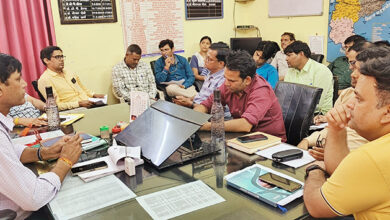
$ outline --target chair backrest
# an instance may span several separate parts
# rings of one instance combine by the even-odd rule
[[[334,82],[333,87],[333,104],[335,103],[339,96],[338,91],[339,91],[338,76],[334,75],[333,76],[333,84]]]
[[[40,99],[44,102],[46,102],[46,101],[45,97],[41,94],[38,88],[38,81],[36,80],[31,82],[34,89],[37,93]]]
[[[151,68],[154,75],[155,76],[156,75],[155,70],[155,62],[157,61],[154,60],[152,61],[150,61]]]
[[[309,128],[311,124],[313,117],[315,109],[318,103],[322,93],[323,89],[304,85],[300,84],[290,83],[281,81],[277,83],[275,89],[275,93],[278,99],[280,105],[282,109],[283,116],[286,132],[287,139],[287,143],[291,144],[296,146],[304,137],[308,136]]]
[[[324,55],[320,54],[316,54],[312,53],[310,57],[312,59],[320,63],[322,63],[323,59],[324,59]]]

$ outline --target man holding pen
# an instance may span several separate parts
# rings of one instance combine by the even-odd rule
[[[81,144],[82,138],[78,135],[70,137],[66,136],[49,148],[30,148],[25,146],[12,143],[9,134],[12,130],[14,125],[12,118],[6,117],[11,107],[23,104],[25,91],[26,83],[21,77],[21,63],[13,57],[5,54],[0,54],[0,168],[0,210],[11,210],[17,213],[17,219],[23,219],[30,215],[30,211],[36,211],[52,200],[61,187],[61,183],[72,166],[77,162],[81,152]],[[22,164],[27,163],[59,158],[56,165],[50,172],[37,176],[29,169]]]

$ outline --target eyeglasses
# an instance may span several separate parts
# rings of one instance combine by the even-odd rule
[[[324,148],[325,147],[326,139],[327,138],[322,137],[321,139],[321,135],[319,135],[316,142],[316,147],[320,148]]]
[[[357,61],[356,60],[354,61],[348,61],[349,63],[349,65],[354,66],[355,65]]]
[[[55,56],[51,56],[54,58],[58,60],[63,59],[64,59],[67,57],[63,55],[57,55]]]

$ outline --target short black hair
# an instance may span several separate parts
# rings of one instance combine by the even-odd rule
[[[367,40],[363,37],[359,35],[353,35],[345,39],[344,44],[354,43],[354,44],[360,41],[365,41]]]
[[[10,75],[16,71],[20,73],[21,73],[22,67],[22,65],[20,61],[14,57],[7,54],[1,53],[0,54],[0,79],[1,83],[8,85],[7,80],[9,79]]]
[[[165,39],[165,40],[160,41],[159,46],[159,48],[161,48],[168,44],[171,50],[174,46],[174,45],[173,41],[169,39]]]
[[[295,41],[296,39],[295,40],[295,35],[292,33],[288,32],[284,32],[281,36],[289,36],[289,37],[291,41]]]
[[[240,78],[244,79],[248,76],[252,78],[255,76],[256,70],[256,66],[255,62],[252,57],[247,51],[242,50],[239,50],[235,51],[230,51],[229,56],[228,54],[226,66],[228,70],[235,71],[239,71],[240,73]]]
[[[217,51],[217,53],[216,57],[218,61],[220,61],[224,62],[224,65],[226,65],[226,59],[229,54],[230,48],[229,50],[229,46],[225,43],[221,41],[220,42],[214,43],[212,43],[209,48],[209,49]]]
[[[56,50],[60,50],[62,53],[62,49],[60,47],[56,46],[50,46],[46,47],[40,51],[40,58],[43,64],[46,66],[46,62],[45,64],[44,60],[46,58],[50,60],[54,51]]]
[[[292,53],[298,54],[298,53],[302,51],[304,53],[305,57],[310,58],[311,54],[311,52],[309,46],[305,43],[301,41],[295,41],[285,48],[284,52],[285,54]]]
[[[265,60],[267,60],[275,56],[275,55],[280,49],[277,43],[272,41],[261,41],[257,46],[256,51],[262,51],[263,53],[261,58]]]
[[[139,55],[143,54],[142,53],[142,51],[140,47],[136,44],[132,44],[128,46],[126,53],[131,54],[131,53],[135,53]]]
[[[374,42],[375,45],[380,46],[385,46],[390,47],[390,42],[386,40],[381,40],[383,41],[378,41]]]
[[[348,52],[352,51],[352,50],[358,53],[359,53],[365,49],[373,45],[373,44],[367,41],[360,41],[358,42],[353,44],[348,50]]]
[[[357,61],[362,62],[360,66],[360,72],[364,75],[374,77],[376,81],[376,85],[377,93],[379,101],[376,107],[381,108],[382,106],[390,104],[390,47],[373,46],[368,48],[367,48],[361,52],[356,57]]]
[[[212,41],[210,37],[208,36],[204,36],[200,39],[200,43],[204,40],[206,39],[209,40],[209,41],[211,45]]]

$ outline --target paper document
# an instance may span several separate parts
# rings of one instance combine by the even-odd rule
[[[130,94],[130,104],[131,102],[130,111],[130,117],[129,122],[132,122],[148,108],[150,104],[149,94],[145,92],[139,91],[132,91]]]
[[[90,98],[87,100],[94,102],[95,105],[106,105],[107,103],[107,95],[105,95],[104,98]]]
[[[32,143],[36,141],[36,136],[34,135],[30,135],[28,136],[12,139],[13,144],[17,144],[26,145]],[[43,140],[53,138],[60,136],[64,136],[65,134],[60,130],[55,130],[57,131],[53,131],[42,133],[40,133],[40,137],[41,136]]]
[[[322,36],[310,36],[309,39],[309,46],[312,53],[319,54],[324,54],[323,47],[324,37]]]
[[[272,154],[277,152],[292,149],[298,149],[297,147],[293,146],[283,143],[280,144],[261,151],[256,152],[256,154],[261,155],[259,156],[265,157],[272,160]],[[316,160],[305,150],[301,150],[303,151],[303,156],[302,158],[289,161],[285,162],[281,162],[281,163],[294,168],[297,168],[312,162]]]
[[[128,200],[137,196],[129,189],[129,188],[116,177],[113,174],[89,183],[85,183],[77,177],[67,176],[62,185],[60,190],[53,200],[49,203],[49,207],[55,219],[68,219],[76,217],[120,202]]]
[[[174,84],[181,85],[186,81],[183,79],[176,81],[171,80],[173,81],[163,82],[159,83],[161,84],[167,85]]]
[[[123,158],[126,157],[126,151],[124,146],[113,146],[108,149],[108,156],[102,157],[87,161],[78,163],[72,167],[77,167],[101,161],[105,161],[107,165],[107,168],[93,171],[79,174],[79,176],[83,181],[87,182],[118,172],[125,170],[125,164]],[[136,166],[143,164],[143,159],[140,159],[141,149],[140,147],[127,147],[127,155],[133,158]]]
[[[310,130],[318,130],[323,129],[328,126],[328,123],[322,123],[318,125],[311,125],[309,129]]]
[[[182,185],[168,189],[153,193],[143,196],[136,198],[139,203],[148,213],[153,219],[169,219],[178,216],[203,208],[225,201],[224,199],[208,186],[200,180],[193,182]]]

